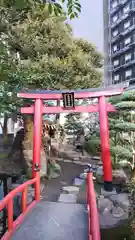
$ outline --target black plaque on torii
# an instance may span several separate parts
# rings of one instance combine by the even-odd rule
[[[62,93],[63,103],[63,107],[66,108],[74,108],[75,106],[74,92],[68,92],[66,93]]]

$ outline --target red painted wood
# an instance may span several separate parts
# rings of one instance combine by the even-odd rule
[[[87,202],[88,210],[89,226],[89,240],[98,240],[102,239],[100,237],[100,228],[98,214],[97,206],[96,201],[96,197],[93,181],[93,175],[92,173],[88,173],[87,178]]]
[[[37,181],[35,183],[35,187],[34,185],[35,191],[35,198],[36,200],[40,200],[40,162],[41,140],[42,122],[42,100],[40,99],[36,99],[35,101],[35,105],[33,109],[34,109],[34,128],[33,145],[33,153],[32,170],[32,174],[33,178],[37,177]],[[37,167],[37,171],[35,170]]]
[[[107,108],[106,104],[106,100],[104,96],[103,96],[99,98],[99,113],[100,127],[100,131],[101,147],[101,151],[103,164],[104,180],[106,182],[112,182],[112,166],[111,162],[110,147],[109,135],[108,124]]]
[[[34,188],[35,188],[35,200],[39,201],[40,199],[40,172],[37,172],[36,176],[37,180],[36,180]]]
[[[38,172],[34,170],[37,165],[39,167],[37,167],[40,172],[40,159],[41,143],[41,139],[42,123],[42,103],[41,99],[37,99],[35,100],[34,113],[34,127],[33,144],[33,153],[32,170],[32,174],[33,178],[37,176]],[[39,200],[40,196],[35,196],[39,199],[35,199],[38,200]]]
[[[107,97],[121,94],[123,91],[123,89],[119,88],[121,89],[103,90],[105,91],[93,92],[75,92],[74,96],[76,100],[77,99],[81,99],[92,98],[97,98],[101,96],[105,96]],[[44,93],[46,94],[42,93],[18,93],[17,96],[22,98],[37,99],[55,100],[62,99],[62,94],[60,93],[53,93],[53,91],[50,91],[50,93]],[[66,91],[69,92],[69,90]],[[72,91],[74,91],[73,89]],[[65,93],[65,90],[64,91]]]
[[[99,105],[97,104],[93,105],[85,106],[76,106],[75,108],[71,109],[64,109],[64,108],[59,106],[47,107],[44,106],[42,110],[42,113],[47,113],[45,114],[53,113],[51,114],[59,113],[63,113],[80,112],[99,112]],[[21,109],[21,113],[29,114],[33,114],[34,112],[34,106],[30,106],[32,107],[22,107]],[[116,110],[114,106],[109,103],[107,103],[107,111],[110,112],[115,112]]]
[[[25,188],[26,187],[30,185],[35,184],[35,183],[37,180],[37,178],[34,178],[22,184],[10,192],[5,198],[0,201],[0,210],[1,212],[3,208],[7,205],[8,205],[8,201],[9,202],[11,198],[13,198],[18,194],[16,193],[22,192]]]
[[[12,231],[8,231],[2,236],[1,240],[7,240],[11,239],[12,235],[15,231],[20,225],[23,221],[24,219],[30,212],[35,206],[37,203],[37,201],[32,201],[34,202],[30,203],[25,212],[26,213],[22,213],[13,223],[13,227]]]
[[[8,202],[7,208],[8,210],[8,230],[9,232],[13,230],[13,200],[11,197]]]
[[[23,214],[26,210],[27,206],[27,197],[28,191],[28,187],[25,187],[25,188],[22,193],[22,212]]]
[[[0,211],[7,206],[8,212],[8,230],[1,239],[2,240],[9,240],[12,234],[17,227],[23,220],[26,214],[30,211],[33,206],[35,206],[36,200],[33,202],[28,206],[27,207],[25,213],[23,213],[18,217],[16,221],[13,222],[13,200],[16,195],[20,192],[22,192],[29,188],[28,187],[28,186],[36,183],[39,181],[40,181],[39,175],[37,175],[37,177],[30,180],[22,184],[15,189],[10,192],[5,198],[0,201]],[[40,190],[39,192],[40,189],[37,189],[36,190],[39,194]],[[35,184],[36,188],[40,186]]]

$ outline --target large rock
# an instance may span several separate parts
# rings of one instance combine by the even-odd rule
[[[122,216],[118,218],[117,216],[117,218],[113,216],[111,212],[107,212],[104,214],[100,213],[99,216],[100,228],[103,229],[108,229],[119,226],[120,225],[126,220],[128,219],[128,213],[126,213]]]
[[[129,199],[128,194],[124,193],[120,193],[120,194],[110,196],[109,199],[115,204],[116,204],[121,207],[124,211],[128,212],[130,206],[130,202]]]
[[[125,212],[124,211],[121,207],[117,206],[114,206],[112,209],[111,214],[112,212],[113,217],[117,218],[121,218],[121,217],[125,216]]]
[[[113,205],[112,201],[106,198],[103,198],[105,197],[101,195],[98,200],[97,206],[98,204],[98,209],[99,213],[103,213],[103,214],[107,212],[110,212],[112,210],[113,206]]]
[[[41,151],[40,167],[40,176],[43,177],[47,175],[47,162],[46,157],[44,151]],[[33,151],[31,150],[25,150],[23,151],[24,157],[24,158],[26,162],[28,168],[28,170],[29,168],[31,173],[32,163],[33,155]]]
[[[123,169],[116,169],[118,170],[114,170],[112,171],[113,179],[113,183],[115,184],[119,184],[126,185],[128,182],[128,178]],[[103,175],[103,166],[101,166],[97,168],[96,174],[96,178],[98,183],[102,183],[104,182]]]

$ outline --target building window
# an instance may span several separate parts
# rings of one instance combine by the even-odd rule
[[[129,53],[125,55],[125,62],[127,62],[131,60],[131,53]]]
[[[128,69],[125,73],[125,77],[127,78],[130,78],[132,75],[132,69],[129,70]]]
[[[112,18],[112,22],[116,22],[118,19],[118,14],[114,15]]]
[[[124,24],[124,29],[126,29],[130,27],[130,20],[125,23]]]
[[[118,60],[114,60],[113,64],[114,66],[118,66],[119,64],[119,60],[117,59]]]
[[[114,45],[113,48],[113,52],[116,52],[118,49],[118,45]]]
[[[118,35],[118,29],[115,30],[115,32],[114,30],[112,34],[114,38],[115,37]]]
[[[121,75],[117,74],[115,75],[114,76],[114,81],[119,81],[120,77],[120,76]]]
[[[111,5],[112,9],[116,8],[118,4],[118,1],[116,0],[114,0]]]
[[[130,9],[130,5],[129,4],[127,5],[123,8],[123,12],[124,14],[128,13]]]
[[[124,40],[124,44],[127,45],[131,43],[131,37],[129,37]]]

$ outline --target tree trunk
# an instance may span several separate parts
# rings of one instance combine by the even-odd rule
[[[5,148],[8,141],[7,128],[8,116],[5,112],[4,117],[4,121],[3,125],[1,124],[3,136],[3,145]]]
[[[135,179],[135,166],[132,170],[131,178],[134,179]]]
[[[57,115],[56,113],[56,120],[57,126],[59,124],[60,116],[59,112]],[[57,106],[60,106],[60,100],[57,100]]]

